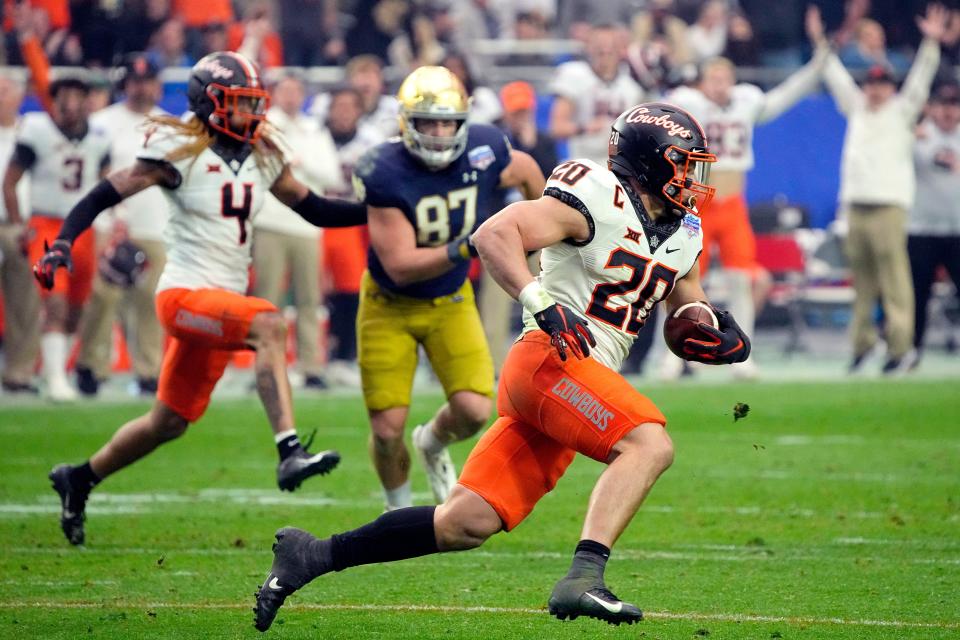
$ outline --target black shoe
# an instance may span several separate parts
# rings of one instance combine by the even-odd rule
[[[97,395],[99,390],[100,382],[96,377],[91,369],[81,366],[76,366],[77,383],[77,387],[81,394],[88,397],[92,397]]]
[[[329,544],[329,540],[320,540],[305,531],[286,526],[275,533],[276,542],[272,546],[274,554],[272,566],[263,583],[258,588],[255,594],[256,600],[253,610],[255,614],[254,625],[259,631],[265,631],[270,627],[286,598],[316,577],[330,570],[325,567],[316,565],[325,556],[323,546]]]
[[[306,375],[304,381],[304,388],[315,390],[325,390],[330,388],[324,377],[316,375]]]
[[[916,350],[912,349],[899,358],[891,358],[886,361],[882,368],[883,375],[888,376],[898,376],[913,370],[918,362],[918,356]]]
[[[286,491],[295,491],[304,480],[314,475],[325,475],[337,466],[340,460],[340,454],[332,449],[313,454],[308,453],[305,449],[301,448],[298,452],[292,454],[280,462],[277,468],[277,479],[280,489]]]
[[[73,469],[72,465],[63,464],[54,468],[48,476],[52,483],[52,488],[59,494],[62,508],[60,522],[63,533],[71,545],[83,545],[85,538],[84,532],[85,506],[88,494],[76,490],[70,481],[70,473]]]
[[[138,378],[137,381],[140,396],[155,396],[158,388],[158,382],[156,378]]]
[[[3,380],[1,384],[5,393],[18,394],[39,395],[39,389],[35,386],[29,383],[23,383]]]
[[[580,616],[586,616],[616,625],[623,623],[630,624],[641,621],[643,617],[641,610],[634,605],[622,601],[608,590],[602,582],[593,577],[581,578],[565,577],[555,585],[548,603],[549,613],[561,620],[569,619],[573,620]]]

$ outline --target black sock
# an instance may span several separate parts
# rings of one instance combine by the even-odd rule
[[[600,543],[586,539],[580,541],[576,548],[572,564],[568,573],[568,577],[579,577],[594,576],[602,580],[606,563],[610,555],[610,548]]]
[[[385,513],[372,522],[357,529],[331,536],[331,569],[338,571],[354,566],[407,559],[439,552],[436,542],[433,521],[436,506],[420,506],[400,509]]]
[[[280,459],[282,461],[288,457],[302,450],[302,445],[296,433],[295,434],[285,437],[276,444]]]
[[[83,464],[72,468],[69,474],[69,480],[73,488],[87,495],[101,480],[93,471],[89,461],[87,461]]]

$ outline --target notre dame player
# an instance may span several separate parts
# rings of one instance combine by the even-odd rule
[[[371,456],[383,486],[388,510],[410,506],[409,454],[402,440],[419,348],[422,344],[448,399],[429,422],[414,429],[413,442],[426,471],[436,500],[442,504],[457,479],[446,445],[473,435],[487,420],[492,410],[493,366],[467,274],[474,251],[468,237],[489,214],[491,195],[499,188],[518,187],[527,199],[538,198],[546,182],[533,158],[511,148],[501,131],[491,126],[466,124],[470,102],[462,83],[444,67],[420,67],[406,78],[399,90],[401,136],[378,145],[361,158],[355,167],[354,184],[359,200],[367,205],[370,242],[367,271],[363,278],[357,324],[359,360],[364,396],[372,427]]]

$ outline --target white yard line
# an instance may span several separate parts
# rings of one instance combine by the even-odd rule
[[[684,545],[689,551],[660,550],[617,549],[617,557],[626,560],[658,560],[692,562],[719,562],[742,563],[756,562],[777,563],[807,562],[811,563],[864,562],[875,562],[879,564],[891,562],[888,556],[848,556],[832,553],[825,547],[784,548],[780,547],[736,547],[728,548],[722,545]],[[253,554],[269,554],[268,547],[221,548],[161,548],[109,547],[102,548],[12,547],[4,550],[13,555],[65,555],[72,554],[169,556],[227,556]],[[526,559],[568,561],[570,552],[548,551],[520,551],[516,552],[475,550],[466,555],[456,554],[444,554],[433,556],[429,562],[448,563],[463,567],[464,557],[500,559],[516,561]],[[927,565],[960,565],[960,557],[927,556],[898,560],[908,564]],[[818,548],[826,551],[817,552]]]
[[[651,611],[643,614],[648,619],[735,622],[780,623],[802,625],[822,624],[827,625],[907,628],[960,629],[960,622],[948,621],[937,621],[923,622],[896,620],[851,619],[834,617],[796,616],[772,616],[745,614],[690,612]],[[327,611],[360,611],[412,613],[418,612],[467,614],[476,613],[542,615],[547,613],[544,609],[509,607],[398,604],[321,604],[302,603],[288,606],[286,610]],[[186,603],[152,602],[140,604],[134,603],[105,603],[22,601],[18,602],[0,602],[0,608],[9,609],[33,608],[54,609],[106,609],[117,608],[197,610],[246,610],[250,607],[249,603]]]

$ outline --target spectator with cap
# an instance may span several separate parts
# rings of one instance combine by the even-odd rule
[[[914,346],[919,355],[923,350],[930,296],[937,269],[943,267],[949,275],[955,287],[960,289],[960,84],[955,80],[948,80],[938,86],[931,97],[925,118],[919,127],[913,156],[917,180],[917,195],[908,224],[908,251],[913,282],[915,309]]]
[[[840,200],[848,227],[846,250],[852,273],[855,296],[852,321],[853,356],[850,373],[860,372],[879,339],[874,322],[874,312],[878,298],[883,304],[887,357],[883,370],[886,375],[908,371],[917,356],[913,350],[914,322],[913,297],[906,242],[906,214],[913,204],[915,193],[915,176],[912,161],[915,123],[927,98],[940,58],[940,40],[945,36],[950,13],[941,5],[930,4],[918,25],[924,37],[910,71],[900,92],[890,70],[882,66],[871,67],[862,87],[858,87],[836,55],[829,55],[824,72],[824,79],[840,110],[848,119],[842,154]],[[822,24],[818,38],[823,39]]]
[[[558,163],[558,159],[555,140],[544,132],[539,131],[536,122],[536,113],[537,97],[534,89],[528,82],[516,81],[507,84],[500,90],[500,97],[503,107],[502,125],[511,145],[518,150],[528,153],[537,163],[544,175],[550,175]]]
[[[296,338],[298,367],[303,376],[303,387],[311,389],[327,388],[319,347],[317,311],[320,303],[320,229],[307,222],[268,192],[262,211],[254,218],[253,261],[255,273],[254,295],[282,308],[289,281],[296,312]],[[272,105],[267,114],[268,121],[283,137],[289,147],[285,151],[285,156],[295,177],[318,193],[342,182],[335,147],[328,131],[319,127],[317,121],[301,112],[306,96],[302,80],[296,75],[289,74],[282,77],[272,88]]]
[[[26,230],[24,224],[16,224],[8,217],[5,206],[0,200],[0,290],[4,303],[3,361],[2,388],[5,393],[18,393],[37,394],[39,389],[32,383],[40,346],[40,326],[37,321],[40,311],[40,298],[31,273],[31,266],[26,254]],[[19,110],[24,96],[23,84],[7,76],[0,76],[0,174],[6,171],[6,167],[14,151]],[[29,217],[28,197],[29,178],[24,178],[17,187],[17,196],[20,212]]]
[[[159,187],[151,187],[123,201],[112,210],[114,226],[106,229],[95,228],[102,251],[91,297],[84,310],[79,333],[81,347],[76,362],[77,386],[82,395],[95,396],[101,384],[111,373],[113,329],[116,319],[123,321],[138,393],[147,396],[155,394],[162,356],[163,332],[155,311],[154,293],[166,260],[163,233],[168,217],[168,204]],[[149,118],[168,114],[156,104],[164,94],[157,68],[143,52],[128,54],[124,60],[119,85],[124,99],[91,115],[91,126],[106,132],[111,144],[110,151],[112,162],[119,166],[132,166],[142,145]],[[128,281],[107,267],[120,246],[142,253],[147,262],[137,266],[136,273],[126,273]]]

